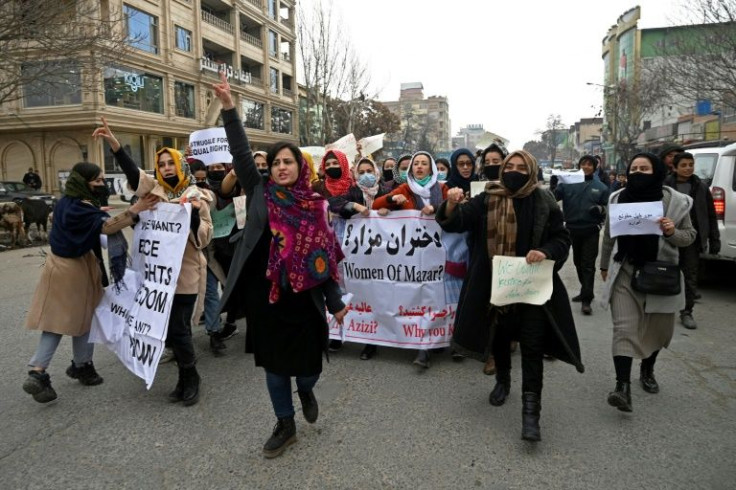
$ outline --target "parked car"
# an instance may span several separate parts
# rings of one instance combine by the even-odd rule
[[[710,189],[714,202],[720,235],[721,243],[721,249],[719,255],[703,255],[703,259],[736,260],[736,142],[725,146],[695,147],[685,147],[685,151],[693,154],[695,158],[695,173]]]
[[[57,201],[55,196],[32,189],[22,182],[18,181],[0,181],[0,201],[10,202],[10,200],[19,204],[26,199],[43,200],[52,211]]]

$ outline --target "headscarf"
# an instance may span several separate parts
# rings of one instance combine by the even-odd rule
[[[325,198],[312,191],[309,181],[310,173],[307,161],[298,154],[300,165],[299,175],[294,185],[290,187],[279,186],[271,178],[265,185],[265,194],[270,228],[273,238],[270,248],[266,277],[272,282],[268,301],[273,304],[279,300],[281,289],[290,288],[297,293],[310,289],[331,278],[337,281],[339,276],[338,263],[345,257],[327,220],[327,204]],[[273,160],[268,162],[270,169]]]
[[[64,195],[92,203],[95,207],[99,208],[101,204],[99,200],[89,187],[88,183],[97,178],[102,172],[99,166],[93,163],[85,162],[80,162],[74,166],[66,182],[64,190]]]
[[[427,204],[432,205],[436,210],[442,202],[442,190],[441,186],[437,181],[437,169],[435,161],[431,154],[425,151],[417,151],[411,158],[407,176],[407,183],[412,192],[419,199],[415,199],[417,208],[421,209]],[[428,156],[430,163],[431,174],[429,182],[425,186],[421,186],[416,180],[413,174],[413,167],[415,158],[420,155]]]
[[[392,170],[393,176],[393,180],[396,186],[407,182],[406,178],[403,178],[400,173],[400,166],[401,162],[407,159],[411,160],[412,156],[407,154],[399,157],[394,166]]]
[[[155,165],[155,172],[157,180],[166,193],[169,200],[178,198],[184,193],[193,181],[190,175],[188,164],[182,162],[182,154],[177,150],[172,148],[164,147],[159,150],[156,154]],[[172,158],[176,167],[176,175],[178,179],[178,183],[172,188],[164,179],[159,170],[158,166],[159,158],[164,153],[168,153]]]
[[[348,190],[352,185],[352,180],[350,170],[350,166],[346,155],[342,152],[338,150],[329,150],[322,159],[321,164],[321,169],[325,174],[325,186],[332,197],[346,194]],[[325,170],[325,162],[329,157],[333,157],[338,160],[342,173],[340,179],[334,179],[328,176]]]
[[[302,151],[302,155],[307,162],[309,166],[310,176],[309,182],[312,183],[319,181],[319,176],[312,156],[310,153]]]
[[[371,209],[374,200],[380,188],[380,179],[378,167],[374,161],[367,157],[362,157],[354,169],[354,176],[357,186],[362,192],[364,201],[367,208]],[[376,176],[376,183],[371,187],[365,187],[360,184],[358,171],[361,164],[370,163],[374,169],[374,173]]]
[[[479,178],[475,170],[475,156],[469,149],[461,148],[456,150],[451,154],[450,161],[450,173],[446,185],[450,188],[454,188],[459,187],[463,189],[463,192],[468,193],[470,190],[470,183],[479,180]],[[462,155],[466,155],[470,158],[473,165],[470,177],[466,178],[462,176],[457,168],[457,160]]]

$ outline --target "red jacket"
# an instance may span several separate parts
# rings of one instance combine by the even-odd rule
[[[391,210],[420,210],[424,207],[417,204],[418,196],[415,196],[408,184],[405,182],[389,193],[376,198],[373,203],[372,209],[377,210],[383,208]],[[398,195],[399,194],[404,195],[408,200],[401,205],[395,204],[389,201],[390,196]],[[441,183],[442,197],[446,201],[448,189],[446,185]]]

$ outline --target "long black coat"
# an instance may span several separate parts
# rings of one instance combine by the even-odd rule
[[[484,360],[493,335],[490,314],[491,278],[491,260],[487,247],[487,224],[489,194],[483,193],[458,206],[450,219],[446,215],[447,200],[440,207],[435,218],[446,232],[469,232],[470,265],[461,290],[455,322],[453,342],[462,351],[480,360]],[[558,274],[569,254],[570,240],[569,234],[564,226],[563,215],[552,194],[546,190],[538,188],[534,192],[534,215],[531,248],[542,251],[556,263],[553,278],[553,291],[551,299],[543,306],[549,321],[545,346],[545,353],[576,366],[578,371],[583,372],[579,344],[567,292]]]
[[[316,325],[317,331],[303,335],[294,334],[296,325],[266,327],[267,322],[262,318],[255,317],[245,308],[244,289],[264,282],[254,280],[242,274],[245,265],[269,224],[267,207],[264,192],[264,182],[256,167],[250,147],[236,109],[221,111],[235,170],[238,180],[246,195],[247,217],[246,225],[241,232],[232,238],[236,245],[220,304],[220,311],[236,311],[238,317],[247,316],[249,321],[247,334],[251,339],[255,337],[252,332],[256,328],[258,340],[254,344],[258,364],[258,345],[276,346],[285,354],[276,359],[271,358],[271,364],[264,366],[270,371],[278,374],[299,375],[316,374],[312,372],[292,372],[296,367],[308,365],[313,372],[315,367],[314,358],[319,361],[322,351],[326,350],[328,339],[328,328],[324,306],[333,314],[344,308],[337,283],[331,279],[310,290],[312,301],[321,321]],[[305,318],[313,316],[305,314]]]

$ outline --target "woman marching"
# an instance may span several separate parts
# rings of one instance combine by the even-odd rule
[[[615,391],[609,393],[608,403],[624,412],[632,412],[630,377],[633,357],[641,359],[640,380],[643,389],[650,393],[658,393],[659,386],[653,375],[654,364],[661,348],[669,345],[673,334],[675,313],[685,306],[684,290],[676,295],[646,294],[636,291],[632,285],[632,278],[637,270],[648,262],[661,261],[678,266],[678,247],[687,247],[695,241],[696,234],[689,215],[692,198],[663,185],[668,170],[665,165],[656,155],[649,153],[638,153],[632,158],[626,171],[627,186],[609,197],[609,204],[650,202],[661,201],[664,208],[664,214],[659,223],[663,235],[622,235],[615,238],[610,237],[610,222],[607,214],[601,253],[601,275],[605,282],[602,303],[610,303],[613,323],[613,359],[616,375]]]
[[[297,146],[287,142],[275,143],[268,152],[267,160],[271,177],[265,182],[256,168],[245,132],[234,105],[225,75],[221,73],[221,83],[214,85],[216,95],[223,103],[222,115],[236,174],[247,197],[248,219],[238,241],[221,302],[221,308],[238,307],[247,320],[247,339],[249,351],[254,352],[255,364],[265,369],[267,386],[277,421],[271,436],[264,445],[263,454],[268,458],[279,456],[296,438],[291,376],[295,378],[304,417],[310,424],[318,419],[318,405],[313,390],[322,370],[322,356],[327,347],[328,333],[325,305],[340,324],[347,311],[341,300],[338,284],[338,262],[344,257],[328,223],[325,198],[311,190],[309,168]]]
[[[510,390],[510,358],[509,343],[512,338],[520,340],[522,359],[522,439],[538,442],[541,438],[539,423],[543,377],[543,354],[549,354],[574,366],[583,373],[578,340],[566,290],[558,274],[569,254],[570,238],[563,222],[562,212],[551,194],[537,185],[537,163],[532,155],[524,151],[514,151],[505,159],[500,182],[488,182],[485,191],[466,202],[462,188],[450,189],[447,200],[438,209],[437,221],[445,231],[457,233],[470,232],[470,266],[460,294],[453,338],[453,347],[460,352],[483,362],[493,353],[496,363],[496,385],[490,395],[492,405],[503,405]],[[539,306],[521,303],[499,307],[487,305],[491,296],[492,258],[497,255],[524,257],[529,264],[549,259],[555,261],[552,297],[545,305]]]
[[[29,363],[30,371],[22,388],[40,403],[46,403],[58,398],[46,371],[63,335],[73,336],[73,360],[65,374],[85,385],[97,385],[103,382],[92,362],[94,344],[88,342],[92,316],[103,294],[103,287],[109,283],[103,266],[100,241],[100,234],[108,235],[108,250],[111,274],[115,285],[121,281],[125,272],[128,247],[120,230],[137,222],[138,213],[151,208],[156,202],[155,198],[140,199],[126,211],[113,218],[99,208],[101,197],[108,195],[103,173],[96,164],[84,162],[73,167],[64,189],[64,195],[56,205],[49,241],[50,249],[26,321],[26,328],[42,331],[37,351]]]

